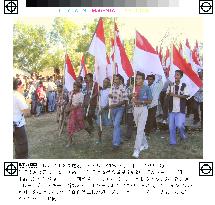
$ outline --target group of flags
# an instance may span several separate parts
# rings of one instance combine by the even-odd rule
[[[155,50],[148,40],[136,30],[136,40],[132,62],[132,64],[129,60],[119,34],[119,30],[115,22],[115,38],[110,40],[112,45],[110,57],[107,54],[104,31],[103,21],[100,17],[95,32],[88,51],[95,59],[95,63],[94,80],[103,88],[103,80],[106,78],[112,78],[113,74],[121,74],[125,81],[125,82],[138,71],[145,73],[145,75],[156,74],[161,75],[164,82],[166,79],[163,67],[165,65],[165,71],[171,81],[174,81],[174,76],[175,70],[181,70],[184,74],[182,80],[184,82],[189,86],[190,96],[193,96],[203,84],[197,73],[199,69],[202,69],[200,62],[198,42],[196,42],[195,49],[191,50],[188,39],[183,50],[180,42],[178,50],[174,44],[171,49],[167,48],[165,57],[163,59],[162,51],[162,47],[159,52],[157,47]],[[65,86],[69,92],[72,90],[72,85],[76,79],[75,73],[71,62],[68,55],[66,53],[65,66]],[[82,56],[79,76],[83,77],[88,73],[84,62],[84,56]]]

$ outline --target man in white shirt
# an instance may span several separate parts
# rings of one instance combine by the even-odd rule
[[[99,119],[99,118],[101,114],[102,124],[102,125],[106,126],[110,126],[112,123],[111,124],[111,119],[108,119],[109,107],[109,102],[110,86],[110,80],[107,78],[105,78],[103,82],[103,89],[101,89],[99,93],[100,107],[101,108],[99,112],[98,113],[97,119],[96,121],[98,125],[100,124]]]
[[[183,72],[180,70],[176,70],[175,73],[175,82],[170,84],[167,89],[167,96],[168,94],[170,96],[169,101],[169,127],[170,137],[169,142],[172,146],[173,145],[177,144],[176,139],[176,126],[179,130],[181,139],[185,139],[187,138],[185,134],[185,114],[186,102],[186,98],[189,97],[188,89],[186,84],[180,81],[183,76]]]
[[[27,136],[25,130],[25,120],[24,116],[26,116],[30,115],[30,110],[27,104],[23,95],[24,87],[25,86],[20,79],[14,79],[13,82],[13,125],[14,129],[13,134],[13,139],[15,147],[15,158],[19,159],[23,159],[28,158],[28,145]],[[29,104],[30,102],[32,100],[29,100]]]
[[[48,110],[49,112],[53,112],[55,111],[56,101],[56,91],[57,87],[55,83],[54,84],[53,79],[52,75],[49,79],[47,86],[49,87],[47,87],[48,95]]]

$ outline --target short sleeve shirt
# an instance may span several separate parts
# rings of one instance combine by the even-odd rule
[[[22,110],[28,109],[28,106],[23,95],[20,93],[16,91],[14,91],[13,96],[13,122],[15,122],[17,126],[17,127],[21,127],[26,124],[25,120],[24,115],[22,112]]]
[[[112,90],[112,94],[113,98],[111,100],[111,104],[117,104],[126,100],[127,100],[127,94],[126,89],[124,85],[118,85],[120,86],[113,85]]]
[[[181,89],[182,83],[179,84],[178,93],[176,93],[176,89],[175,86],[178,86],[174,83],[173,85],[169,85],[167,89],[167,92],[165,93],[173,92],[175,94],[179,94],[180,91],[180,95],[187,95],[188,97],[189,93],[187,85],[185,86],[184,91],[181,92]],[[180,98],[176,97],[173,96],[173,108],[172,112],[180,112]]]

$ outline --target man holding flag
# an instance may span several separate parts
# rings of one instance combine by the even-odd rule
[[[176,70],[175,73],[175,83],[171,83],[168,87],[167,89],[167,93],[170,97],[169,102],[169,124],[170,140],[169,138],[170,145],[174,145],[177,143],[176,140],[176,126],[179,130],[181,139],[185,139],[187,138],[185,134],[185,114],[186,102],[186,98],[189,97],[187,85],[185,83],[181,83],[181,79],[183,76],[183,72],[180,70]]]

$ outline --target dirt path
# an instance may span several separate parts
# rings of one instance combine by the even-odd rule
[[[95,130],[90,137],[87,132],[83,130],[74,135],[73,145],[69,148],[65,148],[67,141],[67,137],[65,131],[59,138],[58,133],[55,113],[52,114],[44,114],[37,118],[33,117],[26,119],[27,123],[26,127],[28,136],[30,158],[35,159],[73,159],[71,158],[80,159],[114,159],[112,158],[121,159],[130,159],[132,155],[135,137],[135,133],[133,133],[133,138],[129,141],[124,141],[119,150],[113,152],[111,143],[112,137],[112,128],[104,128],[103,135],[102,134],[103,139],[102,144],[97,144],[97,134]],[[158,131],[155,133],[150,135],[148,141],[150,146],[149,150],[142,152],[140,158],[151,159],[171,159],[178,158],[182,159],[189,158],[203,158],[203,142],[202,131],[188,131],[189,139],[185,142],[179,142],[175,148],[170,147],[168,143],[168,131]]]

